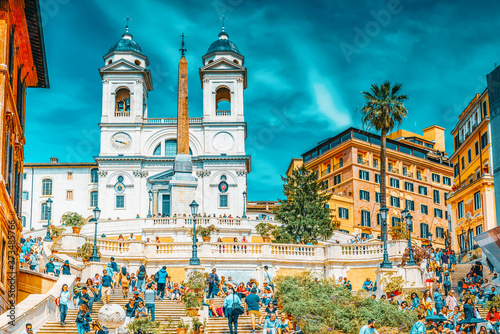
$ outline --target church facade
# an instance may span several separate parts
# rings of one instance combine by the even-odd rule
[[[97,168],[88,168],[89,173],[97,173],[97,185],[75,184],[73,179],[63,178],[58,174],[72,173],[72,164],[65,164],[56,169],[57,162],[37,166],[37,173],[29,175],[34,179],[24,181],[23,198],[30,199],[29,226],[39,229],[47,220],[45,201],[52,196],[53,204],[50,221],[59,222],[60,216],[68,211],[76,211],[88,218],[96,203],[101,211],[101,219],[131,218],[163,215],[168,216],[189,214],[189,206],[178,206],[179,201],[196,201],[199,205],[198,212],[203,215],[240,216],[244,214],[247,175],[250,171],[250,157],[245,152],[246,125],[244,117],[244,90],[246,86],[246,71],[244,60],[236,45],[228,39],[228,34],[223,31],[202,58],[203,64],[199,71],[203,94],[203,117],[185,119],[186,128],[179,127],[179,118],[148,118],[148,97],[153,88],[148,59],[127,29],[121,39],[113,45],[104,57],[104,66],[98,70],[102,79],[102,115],[99,123],[101,136],[99,156],[94,157]],[[177,144],[181,134],[188,140],[192,179],[191,190],[183,184],[174,183],[174,163],[178,154]],[[83,192],[89,200],[76,205],[81,210],[65,210],[67,198],[54,198],[57,189],[72,190],[74,198],[83,198],[76,193]],[[184,94],[187,102],[187,85],[182,92],[179,84],[179,96]],[[179,75],[179,83],[186,77],[187,72]],[[91,175],[83,180],[96,180]],[[64,191],[59,191],[59,196],[63,197]],[[47,186],[50,182],[50,193]]]

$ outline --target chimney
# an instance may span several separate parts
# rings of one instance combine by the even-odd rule
[[[58,158],[56,157],[51,157],[50,159],[50,163],[58,163]]]

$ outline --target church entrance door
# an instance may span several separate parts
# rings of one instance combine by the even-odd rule
[[[164,214],[168,216],[171,216],[170,207],[170,194],[163,194],[162,197],[162,214]]]

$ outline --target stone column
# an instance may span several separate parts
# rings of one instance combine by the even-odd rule
[[[178,108],[177,131],[177,154],[189,154],[189,126],[188,103],[188,81],[187,62],[184,56],[182,56],[179,63],[178,72]]]
[[[158,190],[154,189],[156,190],[151,191],[153,192],[153,196],[152,211],[153,211],[152,213],[153,215],[157,215],[158,213]]]

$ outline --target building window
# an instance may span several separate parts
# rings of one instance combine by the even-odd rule
[[[421,204],[421,212],[422,214],[426,214],[427,216],[428,212],[428,208],[427,205],[425,205]]]
[[[343,167],[343,158],[339,158],[338,162],[339,168]]]
[[[72,180],[73,178],[73,172],[67,172],[67,180]]]
[[[400,225],[401,219],[398,217],[392,217],[392,227],[396,227]]]
[[[480,225],[476,227],[476,235],[482,234],[483,232],[483,230],[482,225]]]
[[[123,195],[116,195],[116,200],[115,204],[116,208],[125,208],[125,196]]]
[[[98,183],[98,169],[96,168],[92,169],[91,170],[90,172],[91,176],[91,183]]]
[[[325,190],[329,188],[329,182],[330,181],[326,180],[324,181],[323,182],[323,187]]]
[[[474,193],[474,210],[477,210],[481,208],[481,198],[479,190],[478,192]]]
[[[390,197],[391,205],[391,206],[398,207],[399,209],[400,205],[400,198],[392,196]]]
[[[459,163],[456,163],[454,166],[454,177],[458,177],[459,173],[460,169],[459,171]]]
[[[488,141],[487,132],[485,132],[481,137],[481,149],[483,149],[488,145]]]
[[[370,216],[370,212],[365,210],[361,210],[361,225],[366,227],[370,227],[371,225]]]
[[[468,162],[469,163],[471,163],[472,159],[472,153],[470,148],[467,152]]]
[[[419,194],[422,195],[427,196],[427,187],[423,186],[419,186]]]
[[[405,190],[408,191],[413,192],[414,190],[414,184],[410,182],[405,182]]]
[[[414,202],[415,201],[406,199],[405,202],[406,208],[411,211],[414,211],[415,210],[414,206]]]
[[[380,168],[379,167],[379,160],[375,159],[373,161],[373,167],[376,169]]]
[[[390,178],[390,186],[395,188],[399,188],[399,181],[398,179]]]
[[[447,177],[443,177],[443,184],[446,185],[451,186],[451,178]]]
[[[50,179],[44,179],[42,182],[42,196],[52,196],[52,180]]]
[[[441,227],[436,227],[436,237],[441,239],[444,238],[444,229]]]
[[[381,178],[380,174],[375,174],[375,182],[380,184],[381,182]]]
[[[443,216],[443,211],[440,209],[435,208],[434,211],[434,217],[439,218],[441,218],[442,220]]]
[[[22,194],[22,200],[29,200],[29,192],[27,191],[23,191]]]
[[[336,185],[340,183],[341,183],[341,175],[340,173],[334,176],[334,185]]]
[[[331,170],[330,164],[328,164],[326,169],[326,173],[328,174],[332,171]]]
[[[420,226],[420,233],[421,231],[420,236],[422,238],[427,238],[428,236],[428,224],[424,223],[421,223]]]
[[[376,203],[381,203],[381,194],[378,192],[376,192]]]
[[[418,171],[417,169],[417,178],[418,180],[422,180],[422,178],[421,171]]]
[[[464,170],[465,166],[465,159],[463,155],[461,158],[461,170]]]
[[[407,167],[405,166],[403,166],[402,171],[404,176],[408,176],[408,174]]]
[[[488,101],[484,100],[482,104],[483,119],[484,118],[488,117],[487,116],[487,104],[486,102]]]
[[[360,199],[363,200],[370,201],[370,194],[369,192],[364,190],[360,190]]]
[[[21,217],[22,225],[24,227],[26,227],[26,217],[24,216]]]
[[[345,219],[349,219],[349,210],[345,208],[339,207],[339,218]]]
[[[23,173],[23,179],[25,180],[27,178],[27,174],[25,173]]]
[[[440,175],[438,174],[432,173],[432,181],[438,183],[440,183]]]
[[[435,204],[440,204],[440,197],[439,190],[434,190],[433,193],[433,200]]]
[[[462,201],[458,203],[458,219],[460,219],[464,217],[464,205],[463,201]]]
[[[90,207],[97,207],[98,205],[98,191],[92,191],[90,194]]]
[[[388,169],[390,172],[394,172],[393,163],[389,162],[388,165]]]
[[[44,201],[41,206],[41,220],[44,221],[48,221],[49,217],[49,211],[46,203]]]
[[[479,143],[477,140],[474,145],[475,156],[477,156],[479,153]]]
[[[369,181],[369,173],[368,171],[360,170],[359,171],[359,177],[362,181],[363,180]]]
[[[219,207],[222,208],[228,208],[228,195],[226,194],[220,194],[219,197]]]
[[[73,191],[71,190],[67,190],[66,195],[66,200],[73,200]]]

